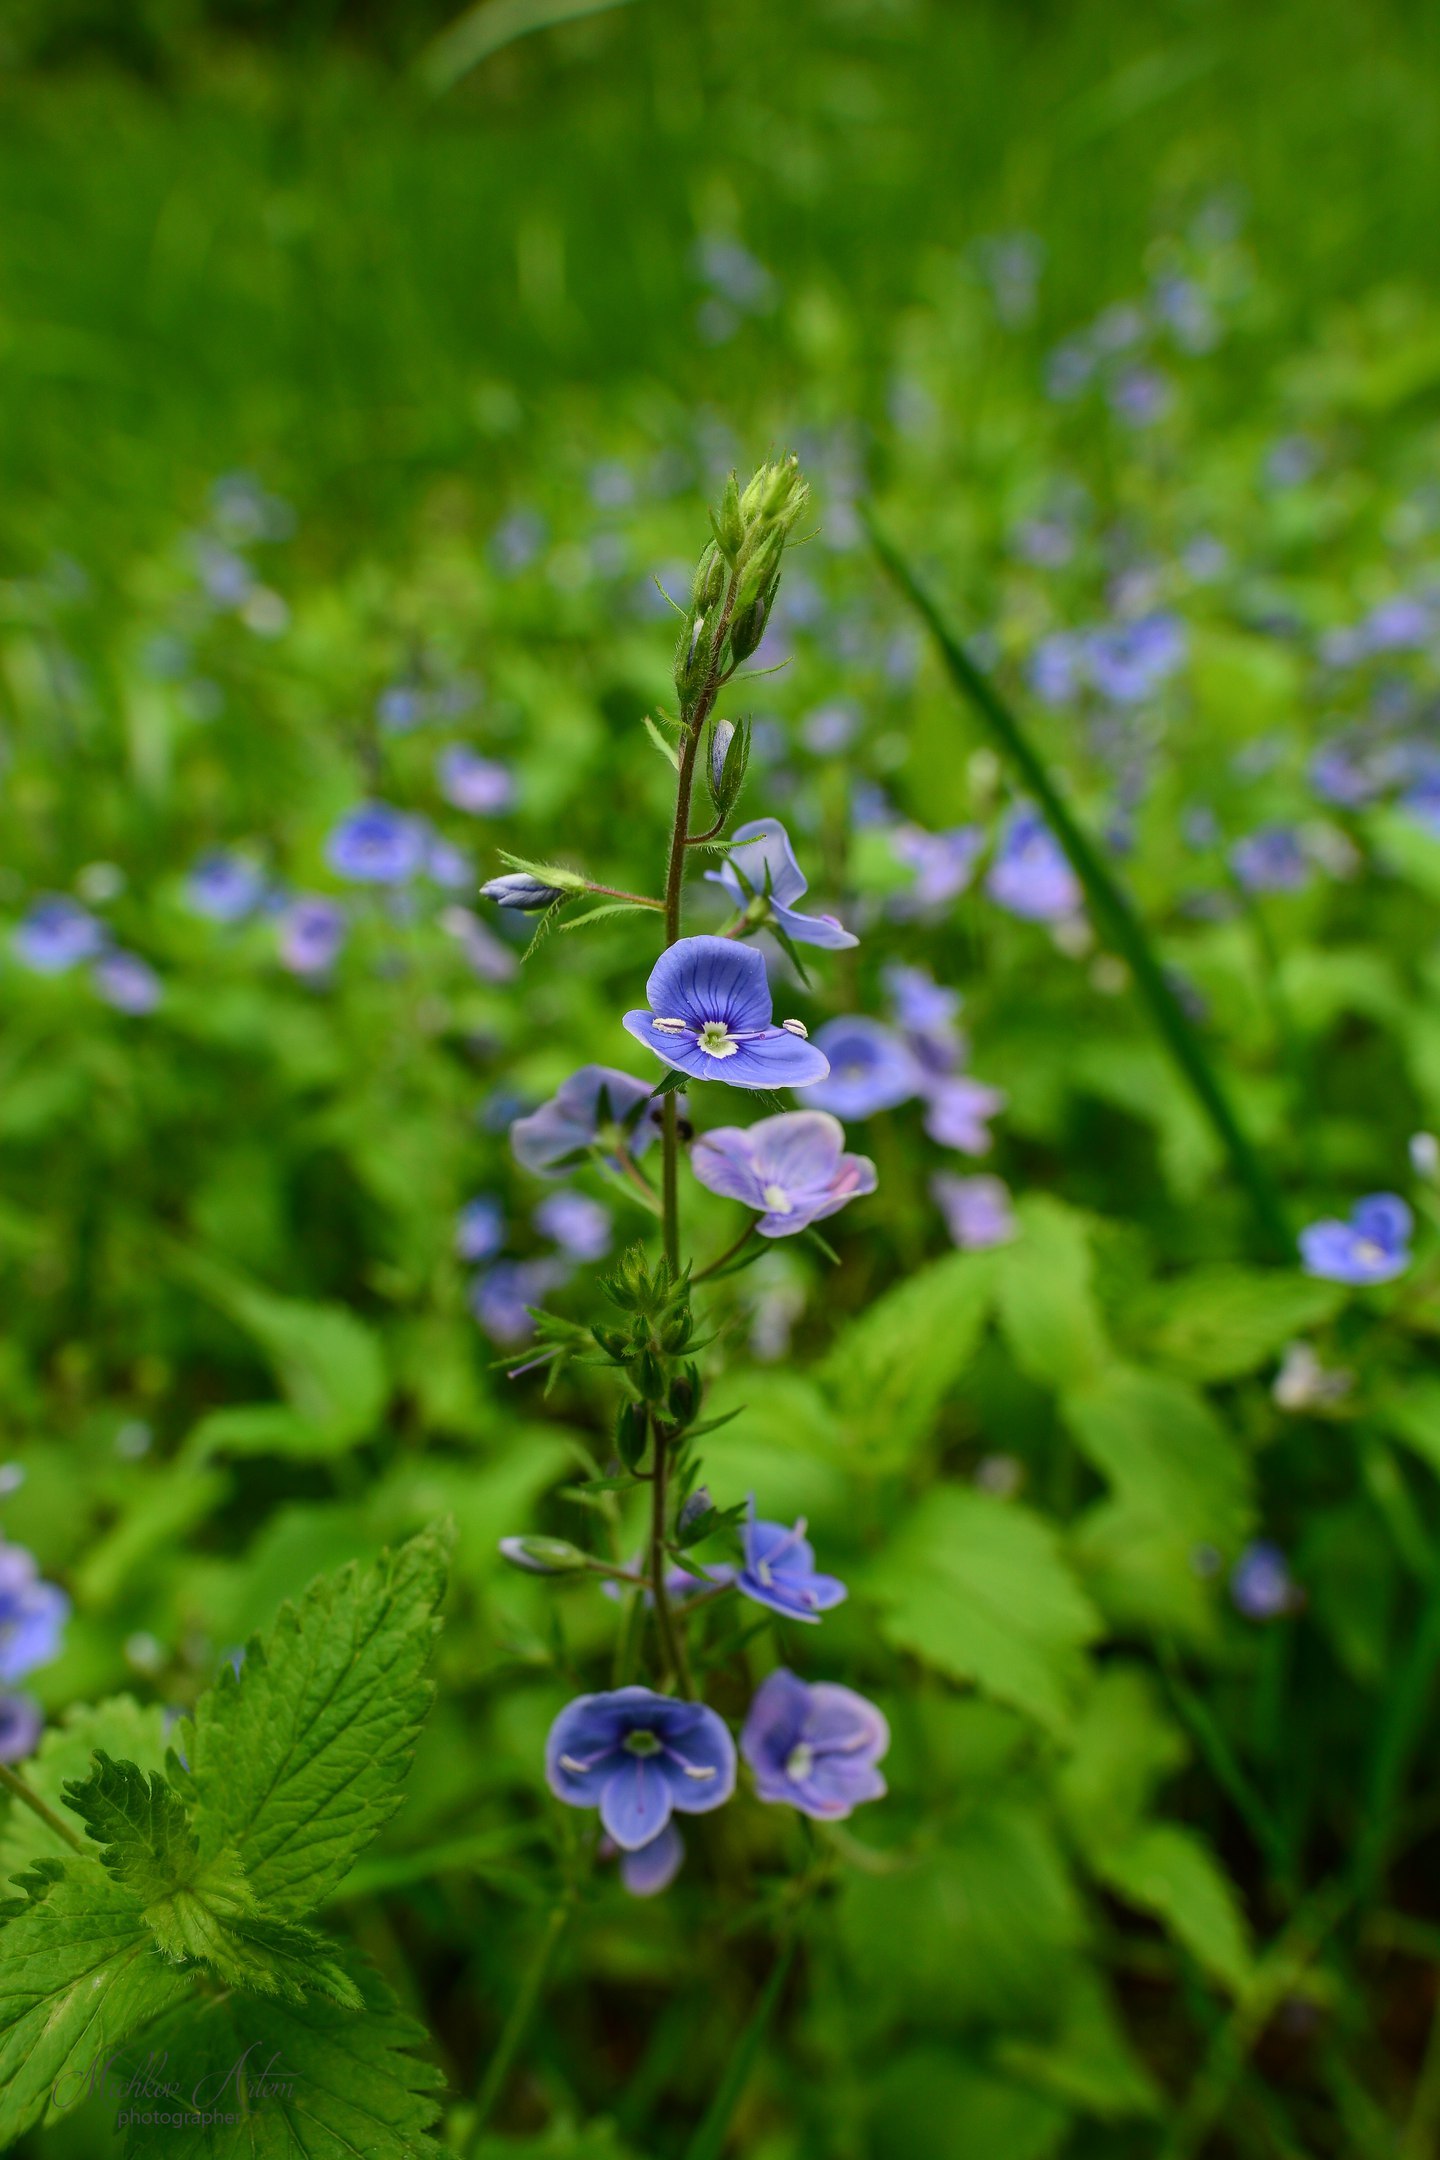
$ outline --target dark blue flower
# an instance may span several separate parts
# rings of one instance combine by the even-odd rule
[[[1261,828],[1235,844],[1230,855],[1231,867],[1238,882],[1249,892],[1299,891],[1311,880],[1312,869],[1294,827],[1276,824]]]
[[[462,744],[453,744],[441,752],[436,765],[437,783],[443,796],[457,808],[471,815],[492,815],[507,809],[514,799],[514,782],[507,766],[484,757]]]
[[[720,1807],[733,1793],[736,1773],[736,1748],[727,1727],[709,1706],[662,1696],[645,1687],[631,1686],[580,1697],[565,1707],[553,1723],[546,1746],[546,1776],[552,1792],[569,1806],[598,1808],[603,1829],[623,1851],[635,1853],[652,1844],[669,1823],[672,1812],[701,1813]]]
[[[806,1040],[799,1022],[774,1025],[772,1002],[762,955],[755,948],[719,937],[699,936],[680,940],[662,955],[647,981],[648,1010],[635,1010],[624,1015],[624,1028],[670,1066],[699,1079],[716,1080],[742,1088],[767,1089],[808,1086],[824,1079],[830,1068],[822,1051]]]
[[[1293,1609],[1297,1601],[1297,1594],[1285,1554],[1277,1545],[1266,1541],[1256,1541],[1247,1546],[1237,1562],[1231,1576],[1230,1591],[1235,1607],[1244,1617],[1258,1621],[1273,1620]]]
[[[505,1240],[505,1218],[501,1202],[494,1195],[482,1194],[468,1201],[456,1217],[454,1242],[457,1255],[463,1260],[474,1263],[494,1257],[503,1247]]]
[[[265,875],[254,862],[239,854],[224,850],[211,852],[197,862],[187,878],[184,890],[185,902],[191,912],[217,922],[237,922],[254,913],[264,899],[266,887]]]
[[[34,1558],[26,1549],[0,1541],[0,1682],[8,1686],[58,1655],[61,1632],[70,1609],[69,1598],[57,1587],[40,1579]]]
[[[876,1190],[876,1171],[871,1160],[844,1152],[844,1131],[838,1120],[823,1111],[808,1110],[777,1115],[747,1128],[717,1128],[698,1137],[691,1151],[692,1168],[702,1186],[760,1211],[759,1234],[772,1238],[793,1235],[844,1207],[851,1199]]]
[[[371,802],[351,811],[332,831],[326,843],[326,860],[338,875],[359,882],[400,885],[418,874],[425,864],[428,834],[422,821],[383,803]]]
[[[899,1034],[866,1016],[851,1016],[826,1023],[817,1033],[816,1044],[829,1059],[830,1074],[813,1092],[811,1101],[844,1120],[863,1119],[912,1098],[920,1090],[922,1075],[913,1054]]]
[[[143,1016],[155,1010],[163,998],[163,985],[156,971],[141,957],[117,948],[106,952],[93,964],[92,979],[98,995],[115,1010],[134,1016]]]
[[[277,922],[278,952],[281,965],[296,976],[311,977],[325,974],[332,966],[343,944],[347,929],[346,913],[339,904],[325,897],[301,895],[288,903]]]
[[[1053,922],[1067,919],[1079,912],[1084,894],[1068,859],[1040,814],[1032,805],[1023,804],[1010,811],[1001,832],[995,857],[986,878],[986,889],[993,901],[1023,920]]]
[[[1394,1280],[1410,1263],[1409,1242],[1414,1228],[1410,1207],[1398,1195],[1382,1193],[1368,1196],[1357,1203],[1348,1220],[1324,1219],[1303,1229],[1298,1240],[1306,1274],[1359,1287]]]
[[[105,932],[97,919],[75,901],[61,896],[36,901],[15,929],[12,942],[16,958],[33,973],[57,975],[96,955],[103,947]]]
[[[743,913],[755,904],[757,919],[772,918],[794,942],[826,949],[852,948],[860,942],[833,917],[806,915],[793,905],[808,891],[808,884],[797,863],[786,831],[777,819],[769,818],[751,822],[736,830],[729,855],[720,869],[704,873],[707,880],[722,885]],[[768,902],[762,913],[760,903]]]
[[[564,1190],[553,1193],[539,1204],[533,1216],[535,1227],[571,1258],[580,1262],[593,1262],[602,1258],[610,1251],[613,1240],[613,1219],[610,1211],[599,1202],[579,1192]]]
[[[38,1703],[28,1696],[3,1693],[0,1697],[0,1763],[13,1764],[31,1755],[38,1744],[43,1727],[43,1714]]]
[[[743,1536],[744,1563],[734,1581],[743,1594],[788,1618],[817,1624],[821,1613],[844,1601],[849,1592],[839,1579],[816,1572],[813,1548],[805,1537],[806,1522],[802,1517],[793,1528],[758,1520],[752,1494]]]
[[[877,1707],[847,1687],[832,1683],[807,1684],[782,1666],[766,1679],[752,1701],[741,1736],[741,1750],[754,1775],[757,1794],[762,1800],[787,1804],[818,1820],[841,1820],[858,1804],[885,1796],[886,1782],[876,1765],[889,1749],[889,1724]]]
[[[585,1065],[562,1084],[554,1098],[510,1125],[511,1147],[518,1161],[526,1168],[543,1174],[560,1172],[594,1146],[613,1154],[622,1140],[632,1158],[641,1154],[656,1135],[657,1124],[641,1107],[651,1102],[653,1091],[649,1084],[617,1069],[600,1065]]]

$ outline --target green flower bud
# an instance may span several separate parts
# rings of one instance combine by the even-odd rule
[[[644,1408],[640,1404],[628,1402],[622,1404],[618,1414],[615,1435],[616,1452],[625,1468],[632,1471],[636,1469],[643,1458],[647,1442],[648,1422]]]
[[[589,1565],[588,1555],[566,1540],[542,1536],[511,1536],[499,1540],[499,1551],[510,1564],[526,1572],[542,1575],[559,1575],[586,1570]]]
[[[745,540],[746,524],[742,510],[736,473],[732,471],[728,479],[719,509],[711,511],[710,518],[718,546],[724,557],[733,564]]]

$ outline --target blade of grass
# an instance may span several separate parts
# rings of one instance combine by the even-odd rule
[[[752,2012],[730,2056],[709,2107],[685,2153],[685,2160],[720,2160],[734,2111],[742,2098],[794,1956],[797,1940],[793,1933],[781,1949]]]
[[[954,685],[983,718],[1043,812],[1080,881],[1102,932],[1127,962],[1157,1030],[1223,1146],[1252,1207],[1259,1231],[1277,1259],[1294,1259],[1294,1247],[1277,1190],[1235,1114],[1202,1041],[1175,994],[1137,913],[1074,817],[1020,721],[942,618],[937,606],[865,506],[861,506],[869,534],[882,563],[934,639]]]

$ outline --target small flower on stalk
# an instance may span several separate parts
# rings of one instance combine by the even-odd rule
[[[970,1156],[988,1153],[993,1141],[984,1121],[1001,1113],[1008,1099],[1003,1092],[967,1076],[954,1076],[931,1082],[926,1091],[925,1131],[938,1143]]]
[[[1411,1262],[1409,1243],[1414,1228],[1410,1207],[1397,1194],[1371,1194],[1357,1203],[1348,1220],[1327,1218],[1308,1226],[1300,1233],[1299,1244],[1305,1272],[1318,1278],[1362,1287],[1394,1280]]]
[[[569,1162],[597,1145],[611,1152],[622,1140],[631,1158],[641,1155],[656,1135],[657,1125],[640,1107],[650,1102],[653,1091],[649,1084],[613,1067],[587,1064],[565,1081],[552,1099],[527,1116],[517,1119],[510,1127],[511,1149],[522,1166],[542,1174],[561,1174]]]
[[[472,1283],[469,1300],[474,1316],[490,1339],[502,1347],[526,1341],[536,1332],[532,1308],[567,1279],[567,1269],[552,1260],[502,1261]]]
[[[667,1064],[698,1079],[715,1079],[740,1088],[769,1089],[812,1085],[829,1074],[829,1062],[818,1048],[775,1022],[763,957],[757,950],[717,936],[698,936],[680,940],[663,954],[646,983],[650,1010],[633,1010],[624,1016],[623,1026]]]
[[[918,1093],[923,1079],[915,1059],[902,1038],[879,1022],[860,1015],[829,1021],[817,1034],[816,1045],[828,1058],[830,1071],[811,1100],[842,1119],[863,1119],[910,1099]]]
[[[1231,867],[1237,880],[1246,891],[1253,893],[1295,892],[1301,890],[1310,882],[1313,872],[1299,836],[1293,827],[1276,824],[1261,828],[1235,844],[1230,853]]]
[[[1267,1541],[1257,1541],[1247,1546],[1232,1571],[1230,1586],[1231,1598],[1237,1610],[1246,1618],[1261,1622],[1277,1619],[1294,1610],[1301,1601],[1301,1594],[1293,1581],[1285,1554],[1277,1545]]]
[[[105,934],[99,921],[79,904],[63,896],[37,901],[18,925],[12,939],[15,956],[31,972],[47,975],[59,974],[96,955],[101,950]]]
[[[816,1572],[813,1548],[805,1538],[806,1521],[802,1517],[792,1529],[757,1519],[753,1494],[749,1499],[747,1523],[743,1532],[744,1563],[734,1581],[746,1596],[791,1619],[817,1624],[821,1614],[844,1601],[849,1591],[839,1579]]]
[[[719,870],[705,872],[706,881],[718,883],[727,891],[743,914],[753,910],[756,921],[772,919],[793,942],[825,949],[844,949],[856,946],[860,941],[832,916],[803,914],[793,905],[808,891],[808,883],[800,869],[784,827],[774,818],[752,821],[736,830],[728,858]]]
[[[768,1677],[752,1701],[741,1736],[741,1751],[754,1774],[757,1794],[762,1800],[787,1804],[817,1820],[844,1820],[856,1805],[885,1796],[886,1782],[876,1765],[889,1749],[889,1724],[877,1707],[847,1687],[831,1683],[808,1684],[782,1667]]]
[[[779,1114],[747,1128],[718,1128],[699,1137],[690,1156],[695,1176],[707,1189],[761,1211],[758,1234],[770,1238],[790,1236],[835,1213],[853,1198],[876,1190],[876,1170],[870,1159],[844,1152],[844,1130],[838,1120],[822,1110]]]
[[[952,1241],[961,1250],[982,1251],[1014,1240],[1017,1230],[1010,1192],[1001,1178],[985,1175],[965,1178],[942,1172],[931,1178],[930,1190],[943,1215]]]
[[[986,879],[986,891],[1004,910],[1025,920],[1055,922],[1074,916],[1082,908],[1082,889],[1069,861],[1037,809],[1023,804],[1010,813],[1002,830],[997,852]]]
[[[365,804],[348,814],[333,830],[326,843],[327,861],[338,875],[359,882],[386,884],[403,884],[420,872],[424,865],[429,837],[424,822],[381,802]]]
[[[546,1751],[546,1776],[552,1792],[569,1806],[598,1808],[603,1829],[623,1851],[635,1853],[652,1844],[669,1823],[672,1812],[701,1813],[720,1807],[734,1792],[737,1754],[730,1733],[716,1713],[703,1704],[680,1701],[635,1685],[608,1692],[581,1696],[564,1708],[551,1726]]]
[[[456,1218],[454,1243],[457,1255],[463,1260],[474,1263],[494,1257],[503,1247],[505,1240],[505,1221],[502,1205],[494,1195],[481,1194],[467,1202]]]

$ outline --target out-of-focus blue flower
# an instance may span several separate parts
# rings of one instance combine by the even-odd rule
[[[1423,600],[1402,594],[1379,605],[1365,618],[1362,629],[1370,650],[1375,653],[1423,650],[1436,635],[1437,621],[1434,612]]]
[[[535,1209],[533,1220],[536,1228],[576,1262],[589,1263],[601,1259],[610,1251],[613,1240],[613,1220],[610,1210],[589,1196],[573,1191],[563,1190],[552,1193]]]
[[[62,1630],[71,1608],[65,1592],[40,1578],[34,1558],[25,1548],[0,1541],[0,1684],[9,1686],[58,1655]]]
[[[813,1548],[805,1537],[806,1524],[803,1517],[791,1528],[757,1519],[754,1497],[750,1495],[743,1537],[744,1562],[734,1581],[746,1596],[788,1618],[817,1624],[822,1613],[844,1601],[849,1592],[838,1578],[816,1572]]]
[[[228,923],[240,921],[255,912],[262,904],[266,891],[266,878],[258,865],[245,856],[229,851],[214,851],[201,858],[191,870],[184,887],[185,903],[191,912],[213,921]]]
[[[698,1181],[708,1189],[760,1211],[759,1234],[771,1238],[793,1235],[844,1207],[851,1199],[876,1190],[876,1168],[869,1159],[844,1152],[844,1127],[824,1111],[806,1110],[767,1118],[748,1128],[718,1128],[698,1137],[691,1151],[691,1164]]]
[[[13,933],[12,944],[16,958],[30,971],[46,975],[58,975],[97,955],[103,947],[105,933],[99,921],[79,904],[63,895],[39,900],[32,905]]]
[[[437,761],[436,774],[440,791],[455,807],[472,815],[492,815],[509,808],[514,799],[515,790],[513,776],[505,765],[480,755],[463,744],[453,744],[442,751]]]
[[[1269,449],[1264,460],[1263,477],[1272,488],[1287,489],[1302,485],[1314,476],[1320,465],[1321,457],[1319,447],[1311,438],[1297,434],[1278,439]]]
[[[347,936],[347,919],[343,907],[324,896],[300,895],[289,902],[277,920],[278,957],[283,968],[300,977],[317,977],[329,972]]]
[[[631,1158],[642,1154],[657,1133],[655,1117],[642,1111],[654,1092],[649,1084],[611,1066],[586,1065],[564,1082],[551,1100],[510,1126],[512,1152],[523,1166],[540,1174],[561,1173],[594,1146],[612,1155],[622,1141]]]
[[[578,1697],[555,1718],[546,1745],[546,1777],[553,1794],[572,1807],[598,1808],[603,1829],[624,1852],[636,1853],[655,1842],[675,1812],[703,1814],[721,1806],[733,1794],[737,1755],[729,1730],[709,1706],[665,1697],[641,1686]]]
[[[1440,838],[1440,776],[1432,776],[1419,781],[1401,796],[1399,807],[1413,821],[1430,834]]]
[[[1081,909],[1083,894],[1078,880],[1065,855],[1038,810],[1023,803],[1010,811],[1002,828],[995,855],[984,883],[991,899],[1011,913],[1025,920],[1055,922],[1074,916]]]
[[[92,970],[92,978],[97,994],[115,1010],[133,1016],[142,1016],[153,1012],[162,1001],[163,987],[160,976],[142,957],[117,948],[106,951],[96,961]]]
[[[1255,1541],[1245,1548],[1231,1573],[1230,1590],[1234,1606],[1244,1617],[1262,1622],[1278,1618],[1295,1608],[1297,1593],[1285,1554],[1276,1544],[1266,1541]]]
[[[38,1703],[24,1695],[0,1694],[0,1763],[11,1764],[21,1761],[33,1753],[39,1741],[43,1727],[43,1714]]]
[[[849,748],[859,734],[862,719],[858,709],[848,701],[836,701],[817,708],[806,716],[801,725],[801,736],[807,748],[817,755],[837,755]]]
[[[941,1171],[930,1180],[930,1191],[940,1209],[953,1242],[960,1250],[983,1250],[1011,1242],[1018,1231],[1010,1194],[1003,1180],[986,1174],[965,1178]]]
[[[521,965],[518,956],[495,936],[471,909],[453,904],[445,908],[438,918],[440,927],[458,942],[471,969],[479,979],[491,984],[500,984],[513,980]]]
[[[418,874],[424,865],[428,835],[423,821],[381,802],[370,802],[347,814],[330,834],[326,844],[327,862],[338,875],[357,882],[401,884]]]
[[[1084,637],[1072,632],[1057,632],[1043,639],[1031,655],[1028,668],[1028,679],[1037,696],[1050,706],[1062,707],[1071,704],[1088,679]]]
[[[497,1197],[487,1194],[474,1197],[461,1208],[456,1220],[454,1242],[456,1254],[465,1261],[477,1263],[493,1257],[503,1248],[506,1233],[503,1206]]]
[[[883,1797],[888,1788],[876,1765],[888,1751],[890,1736],[887,1721],[877,1707],[847,1687],[832,1683],[807,1684],[783,1666],[770,1674],[753,1698],[741,1736],[741,1750],[754,1775],[757,1794],[762,1800],[787,1804],[818,1820],[844,1820],[857,1804]]]
[[[816,1043],[830,1062],[829,1076],[812,1092],[811,1102],[844,1120],[863,1119],[912,1098],[919,1092],[922,1077],[915,1058],[903,1039],[893,1030],[866,1016],[853,1016],[829,1021],[817,1032]]]
[[[547,1294],[566,1280],[567,1269],[552,1260],[502,1261],[474,1280],[468,1298],[475,1318],[489,1338],[501,1347],[526,1341],[536,1330],[531,1308],[539,1305]]]
[[[1027,231],[981,238],[976,244],[975,255],[980,271],[990,289],[998,318],[1008,328],[1017,328],[1032,319],[1037,305],[1039,281],[1046,254],[1044,242]]]
[[[890,962],[883,971],[883,979],[897,1023],[909,1033],[951,1041],[963,1001],[960,993],[938,984],[926,968]]]
[[[934,1079],[925,1089],[926,1108],[925,1130],[939,1144],[968,1155],[988,1154],[993,1141],[985,1123],[1005,1110],[1007,1095],[969,1076],[957,1075]]]
[[[1085,663],[1089,678],[1098,692],[1113,703],[1138,704],[1150,696],[1183,665],[1187,649],[1183,625],[1175,615],[1156,611],[1133,622],[1090,632],[1085,636]]]
[[[1097,364],[1096,355],[1084,338],[1076,336],[1064,341],[1053,349],[1047,358],[1045,369],[1045,383],[1047,394],[1056,402],[1067,402],[1078,396],[1093,381]]]
[[[735,831],[729,855],[719,870],[705,872],[706,880],[723,886],[742,913],[763,899],[768,899],[767,913],[795,943],[830,949],[852,948],[860,941],[832,916],[812,916],[799,912],[794,905],[808,891],[808,883],[798,865],[784,827],[773,817],[750,822]]]
[[[385,732],[398,734],[407,733],[421,725],[429,715],[429,702],[423,690],[417,684],[397,683],[389,686],[380,693],[376,705],[376,716],[381,727]]]
[[[516,575],[530,567],[538,557],[546,542],[548,531],[545,521],[536,511],[522,507],[511,512],[495,530],[491,538],[489,551],[492,564],[501,574]]]
[[[1396,1194],[1380,1193],[1359,1200],[1347,1221],[1328,1217],[1306,1227],[1300,1234],[1299,1245],[1305,1272],[1318,1278],[1359,1286],[1388,1282],[1402,1273],[1412,1260],[1409,1248],[1414,1219],[1407,1203]]]
[[[485,883],[480,889],[481,896],[504,910],[519,912],[537,912],[566,896],[563,889],[548,885],[527,872],[511,872],[499,875]]]
[[[1163,275],[1154,282],[1152,298],[1156,314],[1170,330],[1176,344],[1186,353],[1201,354],[1212,351],[1220,339],[1220,326],[1208,297],[1193,278],[1173,272]]]
[[[1156,424],[1166,416],[1173,403],[1173,386],[1168,378],[1156,369],[1138,365],[1121,369],[1109,386],[1108,399],[1112,409],[1121,420],[1131,427],[1148,427]]]
[[[913,824],[898,826],[891,836],[891,848],[899,861],[916,872],[912,887],[892,902],[892,913],[903,916],[926,916],[940,911],[968,887],[985,843],[983,830],[977,826],[966,826],[933,833]]]
[[[452,892],[474,887],[476,874],[473,862],[463,850],[439,834],[431,833],[427,838],[423,873],[432,882]]]
[[[194,557],[196,570],[207,597],[216,608],[235,609],[242,607],[254,590],[257,582],[253,568],[243,556],[203,535],[194,542]]]
[[[774,1025],[772,1001],[762,955],[754,948],[712,935],[681,939],[662,955],[647,981],[648,1010],[634,1010],[624,1015],[624,1028],[671,1067],[699,1079],[711,1079],[742,1088],[769,1089],[808,1086],[824,1079],[830,1069],[824,1053],[806,1039],[798,1021]]]
[[[650,1897],[663,1893],[675,1878],[684,1860],[685,1847],[677,1827],[672,1820],[649,1843],[637,1850],[622,1853],[620,1860],[620,1878],[627,1892],[636,1897]]]
[[[733,307],[744,313],[766,313],[774,306],[777,296],[775,280],[762,263],[738,241],[727,234],[708,234],[698,238],[692,251],[692,260],[696,275]]]
[[[1230,856],[1231,867],[1238,882],[1248,893],[1301,891],[1310,881],[1313,870],[1294,827],[1277,824],[1261,828],[1233,845]]]
[[[1333,807],[1351,809],[1363,807],[1383,792],[1388,777],[1385,756],[1361,737],[1341,735],[1322,744],[1311,759],[1309,770],[1310,783],[1318,796]]]

